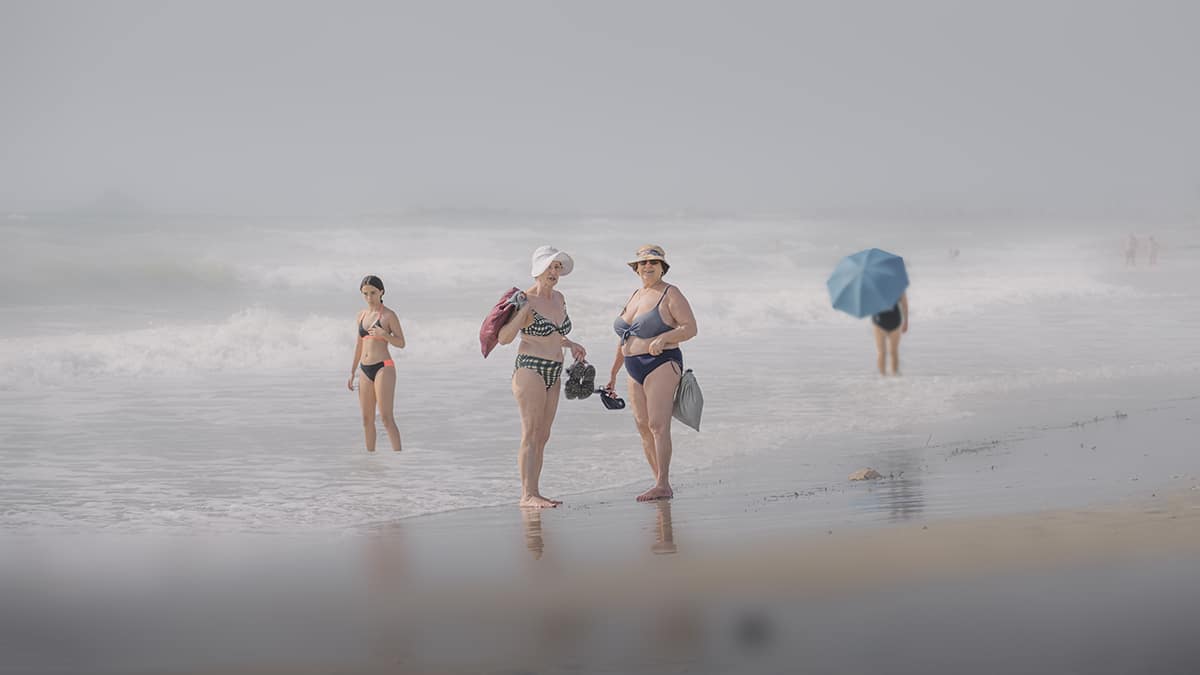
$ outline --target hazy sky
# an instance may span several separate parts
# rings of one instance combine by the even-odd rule
[[[21,208],[87,202],[107,190],[119,190],[157,209],[262,212],[356,212],[444,206],[607,211],[691,208],[759,211],[893,207],[1076,208],[1152,205],[1192,211],[1200,201],[1200,5],[1192,1],[1052,1],[613,2],[252,2],[63,2],[0,0],[0,207]]]

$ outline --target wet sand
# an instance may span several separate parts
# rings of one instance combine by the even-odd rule
[[[1023,429],[1001,437],[912,444],[912,448],[860,448],[822,476],[805,469],[803,453],[784,448],[745,463],[679,479],[674,502],[635,503],[636,486],[573,497],[563,508],[538,513],[511,507],[471,510],[388,523],[352,532],[318,532],[301,536],[4,538],[0,584],[5,610],[0,626],[0,672],[244,673],[415,672],[487,673],[970,672],[1189,673],[1200,667],[1200,460],[1193,448],[1200,401],[1191,397],[1140,410]],[[885,478],[853,484],[845,476],[868,462]]]

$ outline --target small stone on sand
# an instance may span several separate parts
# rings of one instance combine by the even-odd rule
[[[882,478],[881,474],[872,468],[868,467],[868,468],[861,469],[849,475],[849,481],[874,480]]]

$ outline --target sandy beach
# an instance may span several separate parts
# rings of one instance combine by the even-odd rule
[[[5,596],[3,672],[247,673],[340,672],[556,673],[561,672],[1047,672],[1194,672],[1200,661],[1193,630],[1200,615],[1200,461],[1193,453],[1200,398],[1184,397],[1144,408],[1018,432],[1006,439],[923,445],[906,469],[880,462],[881,480],[861,482],[804,475],[802,455],[783,450],[681,479],[674,502],[635,503],[628,488],[575,496],[563,508],[538,512],[508,507],[469,510],[383,523],[356,532],[198,537],[5,537],[0,589]],[[869,451],[846,460],[848,468],[871,460]]]

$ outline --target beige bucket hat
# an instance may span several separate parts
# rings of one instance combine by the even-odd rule
[[[654,260],[660,261],[663,265],[664,273],[669,269],[669,264],[665,257],[665,250],[659,245],[648,244],[640,247],[637,251],[635,259],[626,263],[636,272],[638,263],[643,261]]]

